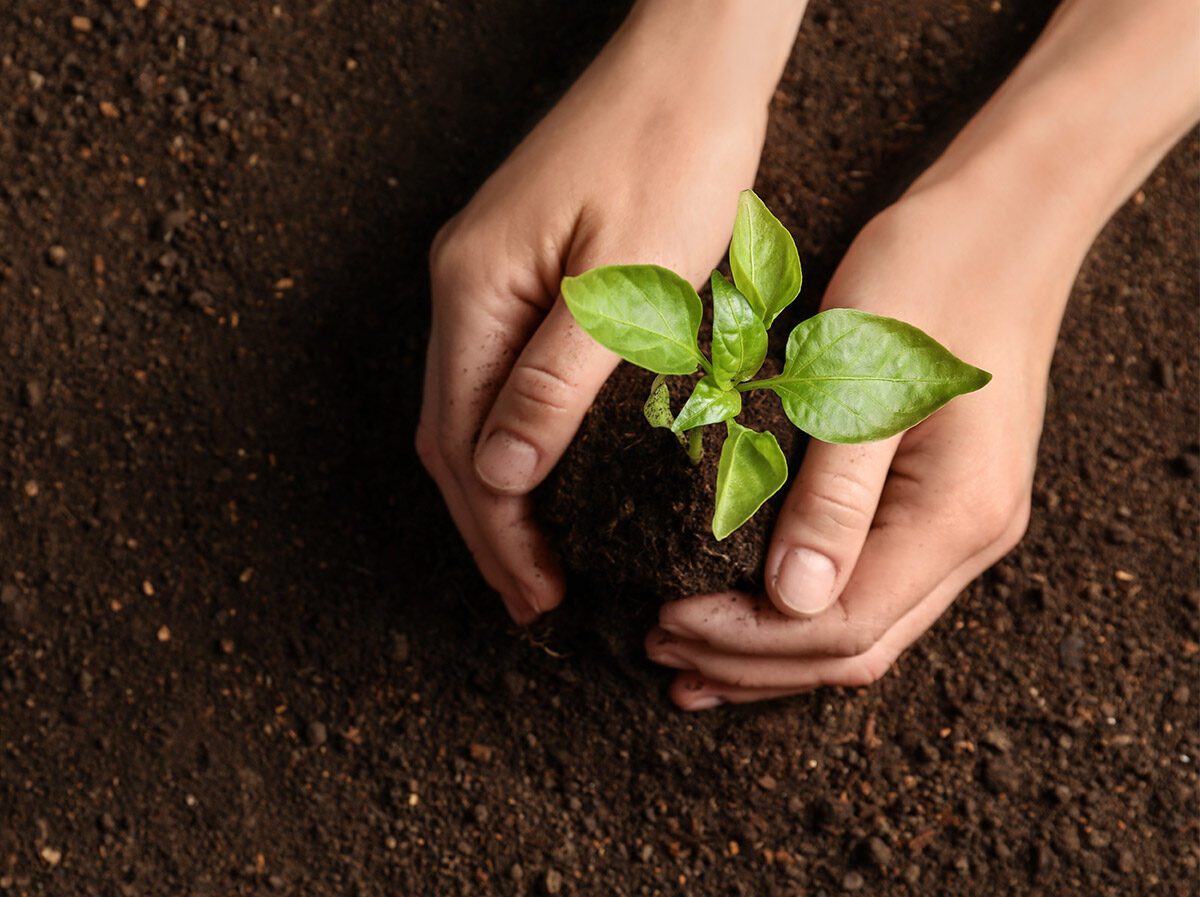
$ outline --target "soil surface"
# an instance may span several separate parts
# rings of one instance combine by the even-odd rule
[[[780,489],[747,523],[719,542],[712,533],[719,459],[726,433],[725,425],[702,427],[703,450],[698,464],[692,465],[677,437],[668,430],[650,428],[642,411],[655,375],[628,364],[621,364],[597,397],[570,448],[534,498],[546,530],[569,570],[583,578],[579,586],[600,595],[612,596],[605,613],[621,605],[621,594],[644,594],[667,600],[732,588],[761,591],[763,565],[770,536],[786,491]],[[773,432],[791,468],[798,462],[807,439],[789,422],[777,397],[766,389],[745,392],[738,422],[759,432]],[[701,375],[667,378],[673,413],[678,413]],[[764,366],[756,380],[779,374],[779,367],[772,358]],[[709,352],[706,338],[701,347]]]
[[[639,660],[640,630],[623,643],[587,620],[598,596],[575,588],[567,608],[533,633],[516,632],[476,573],[412,447],[428,318],[425,257],[430,238],[580,70],[625,13],[626,4],[449,0],[279,3],[224,0],[6,0],[0,13],[0,486],[0,895],[477,895],[1191,894],[1197,878],[1198,653],[1197,138],[1178,147],[1104,231],[1081,271],[1059,349],[1029,532],[877,685],[698,715],[676,713],[663,698],[668,675]],[[1022,55],[1053,6],[1036,0],[899,0],[891,4],[815,0],[777,96],[757,191],[798,237],[811,303],[857,228],[899,190]]]

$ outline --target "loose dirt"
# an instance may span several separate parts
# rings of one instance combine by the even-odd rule
[[[876,686],[688,717],[665,703],[666,675],[639,659],[637,647],[587,623],[595,596],[576,588],[568,609],[531,634],[514,631],[480,579],[411,447],[428,321],[428,241],[583,66],[625,13],[626,4],[457,0],[281,3],[183,0],[7,0],[0,12],[0,487],[0,895],[477,895],[1194,894],[1200,637],[1197,578],[1197,137],[1178,147],[1102,234],[1081,272],[1057,357],[1029,534]],[[758,191],[797,236],[813,300],[858,227],[911,177],[1031,43],[1052,5],[1032,0],[815,3],[776,98]]]

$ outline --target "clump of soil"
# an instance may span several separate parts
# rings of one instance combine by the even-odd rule
[[[754,590],[761,588],[763,563],[773,525],[786,489],[781,490],[746,524],[721,542],[711,532],[718,464],[726,428],[722,425],[704,427],[704,451],[700,464],[692,465],[673,433],[648,425],[642,410],[655,375],[623,363],[605,386],[585,419],[575,440],[539,493],[538,504],[548,532],[569,568],[600,586],[650,591],[668,600],[699,593],[735,588]],[[792,459],[804,437],[785,417],[779,401],[768,389],[745,392],[739,422],[756,430],[774,432],[786,456]],[[678,413],[698,376],[668,378],[674,412]],[[759,377],[776,373],[770,361]]]

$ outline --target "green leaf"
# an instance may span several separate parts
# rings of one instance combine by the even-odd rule
[[[694,287],[680,276],[662,267],[650,265],[624,265],[594,268],[577,277],[565,277],[561,284],[561,292],[568,307],[581,327],[595,340],[631,363],[661,374],[691,374],[700,365],[709,367],[697,345],[698,332],[702,316],[702,305]]]
[[[761,367],[768,348],[767,329],[743,294],[727,281],[720,272],[714,270],[711,277],[714,312],[712,351],[714,374],[718,385],[725,388],[753,377]]]
[[[653,428],[671,428],[673,423],[673,416],[670,407],[670,400],[669,391],[664,375],[660,374],[653,381],[650,393],[643,407],[644,415]]]
[[[802,271],[795,242],[787,230],[750,189],[741,192],[730,248],[729,257],[735,283],[768,328],[776,316],[796,298],[802,283]]]
[[[741,394],[736,391],[721,389],[715,382],[713,376],[707,376],[698,381],[691,395],[672,425],[672,431],[679,433],[730,419],[740,413],[742,406]]]
[[[770,432],[758,433],[731,420],[726,422],[728,431],[720,456],[716,488],[716,503],[712,526],[714,536],[719,540],[723,540],[749,520],[766,501],[783,486],[787,479],[787,466],[785,457],[774,435]]]
[[[902,321],[849,309],[829,309],[799,324],[789,336],[783,373],[777,377],[754,382],[777,392],[788,417],[796,426],[820,440],[833,443],[859,443],[883,439],[914,426],[956,396],[979,389],[991,380],[991,375],[960,360],[921,330]]]
[[[652,427],[670,429],[674,432],[674,417],[670,409],[670,402],[669,389],[665,381],[664,375],[660,374],[654,378],[649,396],[643,406],[643,414]],[[687,437],[681,433],[674,433],[691,457],[693,450]]]

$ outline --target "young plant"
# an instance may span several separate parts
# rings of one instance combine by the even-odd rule
[[[724,422],[727,431],[718,465],[713,533],[721,541],[745,523],[787,480],[787,462],[773,433],[758,433],[737,423],[744,391],[768,388],[778,395],[789,421],[813,437],[830,443],[860,443],[885,439],[917,424],[954,397],[983,387],[992,375],[963,362],[922,331],[902,321],[850,309],[828,309],[798,324],[788,337],[783,371],[778,376],[752,381],[766,359],[769,327],[799,293],[803,278],[797,250],[791,235],[751,190],[741,193],[729,253],[733,285],[717,271],[712,272],[713,324],[711,362],[697,345],[704,310],[692,284],[670,270],[654,265],[603,266],[562,280],[561,292],[576,321],[594,339],[626,360],[657,374],[643,412],[651,425],[673,431],[695,464],[701,457],[700,427]],[[677,416],[672,415],[666,375],[691,375],[699,368],[705,371]]]

